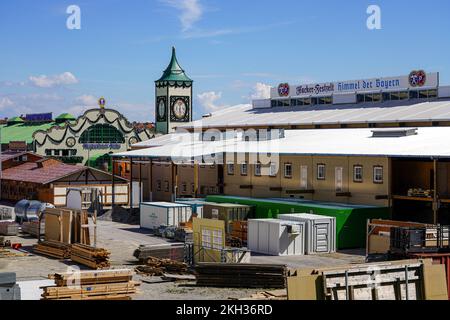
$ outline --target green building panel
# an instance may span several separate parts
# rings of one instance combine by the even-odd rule
[[[391,219],[391,213],[390,208],[373,206],[353,205],[312,201],[297,199],[288,199],[284,200],[272,199],[263,199],[239,197],[227,196],[207,196],[207,202],[230,203],[234,203],[254,206],[255,210],[255,218],[262,219],[277,218],[278,214],[301,213],[310,213],[332,217],[336,218],[337,249],[343,249],[364,248],[366,244],[366,231],[368,219]]]

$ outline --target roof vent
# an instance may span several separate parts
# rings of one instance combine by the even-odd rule
[[[417,135],[418,133],[418,128],[391,128],[387,129],[382,129],[372,130],[373,135],[371,136],[374,137],[379,137],[383,138],[392,137],[404,137],[408,136]]]

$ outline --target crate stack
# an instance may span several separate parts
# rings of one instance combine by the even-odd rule
[[[86,245],[78,244],[74,244],[71,248],[71,257],[70,255],[71,260],[75,262],[86,266],[93,269],[102,269],[109,268],[110,264],[109,260],[110,252],[105,249],[101,248],[97,248]]]
[[[138,293],[137,287],[139,283],[132,280],[133,274],[132,270],[126,269],[121,270],[87,271],[72,273],[57,273],[48,277],[55,280],[55,286],[42,287],[43,291],[41,300],[131,300],[133,295]]]

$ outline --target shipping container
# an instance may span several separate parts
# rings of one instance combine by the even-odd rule
[[[208,219],[220,220],[225,221],[225,230],[227,234],[232,234],[232,223],[235,221],[242,221],[247,220],[252,211],[252,207],[247,205],[234,204],[228,203],[211,203],[209,202],[204,204],[203,211],[203,218]]]
[[[192,210],[190,206],[175,203],[161,202],[153,202],[149,203],[141,203],[140,208],[140,222],[141,228],[150,229],[154,230],[162,225],[178,227],[180,223],[189,221],[192,216]]]
[[[391,219],[390,208],[383,207],[356,205],[352,205],[292,199],[280,200],[249,198],[244,197],[222,196],[208,196],[207,201],[222,203],[233,203],[254,206],[255,218],[262,219],[277,218],[278,214],[293,212],[304,212],[328,216],[336,218],[336,245],[338,249],[366,248],[366,228],[368,219]]]
[[[286,221],[275,219],[250,219],[248,222],[248,249],[252,252],[276,256],[301,255],[305,254],[305,222]]]
[[[320,254],[336,252],[336,218],[319,215],[307,214],[279,214],[278,219],[305,223],[306,228],[305,231],[305,246],[306,254]]]
[[[203,218],[203,208],[205,203],[208,203],[204,200],[206,199],[198,198],[189,198],[183,199],[185,198],[180,198],[176,200],[176,203],[191,206],[192,212],[193,213],[197,214],[198,219],[199,218]]]

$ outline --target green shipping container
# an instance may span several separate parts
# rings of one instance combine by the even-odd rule
[[[298,199],[263,199],[239,197],[227,196],[208,196],[206,200],[210,202],[225,203],[234,203],[254,206],[255,210],[256,218],[263,219],[277,218],[278,214],[301,213],[310,213],[327,216],[336,217],[337,248],[341,250],[343,249],[364,248],[366,244],[366,231],[368,219],[391,219],[391,213],[390,208],[386,207],[382,207],[358,205],[352,205],[333,203],[311,201]]]

